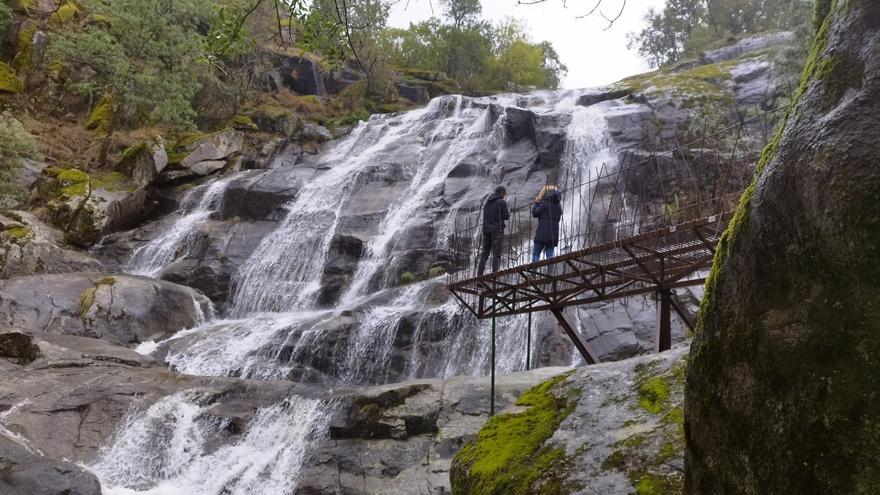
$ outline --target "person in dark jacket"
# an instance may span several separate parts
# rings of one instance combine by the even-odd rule
[[[492,257],[492,271],[498,271],[500,267],[503,233],[505,226],[505,221],[510,218],[509,208],[505,200],[507,190],[502,186],[498,186],[493,194],[488,197],[483,209],[482,236],[482,250],[478,270],[478,277],[484,273],[486,263],[491,251]]]
[[[543,251],[546,259],[552,258],[559,239],[559,223],[562,216],[561,197],[555,185],[547,185],[539,193],[532,208],[532,216],[538,219],[538,225],[535,235],[532,262],[539,261]]]

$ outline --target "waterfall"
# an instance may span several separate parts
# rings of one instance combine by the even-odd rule
[[[312,304],[319,288],[324,262],[336,229],[341,209],[353,192],[364,167],[384,151],[385,147],[412,129],[406,123],[417,120],[426,110],[406,113],[400,122],[374,117],[375,122],[359,125],[350,136],[323,157],[319,165],[326,165],[330,169],[306,183],[297,198],[287,205],[288,214],[277,229],[263,240],[235,278],[233,287],[232,312],[234,316],[243,316],[260,311],[289,311],[308,308]]]
[[[381,384],[401,379],[488,374],[491,322],[477,320],[453,299],[436,297],[438,278],[402,285],[391,275],[408,268],[406,234],[430,221],[430,241],[419,249],[442,249],[458,218],[478,205],[482,190],[465,200],[444,201],[441,193],[454,169],[465,163],[475,168],[473,179],[480,189],[505,177],[505,109],[523,102],[519,94],[485,98],[437,97],[425,108],[400,114],[374,116],[317,155],[298,195],[284,206],[285,215],[273,232],[265,236],[233,278],[226,313],[159,343],[143,343],[137,351],[158,356],[178,372],[204,376],[232,376],[262,380],[285,379],[349,386]],[[224,438],[227,420],[211,416],[205,398],[192,391],[167,397],[144,409],[133,410],[91,467],[110,495],[249,494],[285,495],[295,493],[298,473],[313,441],[326,433],[332,408],[326,403],[294,396],[279,404],[260,409],[239,437]],[[534,97],[533,113],[565,116],[567,139],[558,171],[579,179],[596,172],[603,162],[612,163],[615,156],[601,112],[573,105],[577,95],[545,92]],[[386,166],[395,170],[393,195],[369,212],[372,227],[361,232],[364,250],[333,307],[320,307],[318,298],[333,244],[352,205],[377,169]],[[188,193],[171,229],[133,252],[127,268],[130,272],[154,277],[186,251],[195,230],[220,208],[229,177]],[[525,369],[525,338],[528,316],[507,317],[497,328],[497,372],[510,372]]]
[[[186,255],[180,250],[186,250],[198,227],[206,222],[212,214],[219,210],[222,205],[223,196],[232,178],[227,177],[216,180],[208,186],[204,186],[188,191],[181,202],[181,207],[178,213],[180,217],[172,224],[170,228],[149,242],[133,250],[129,259],[124,269],[127,273],[149,277],[157,277],[170,263]]]
[[[258,410],[238,439],[215,450],[210,446],[222,436],[230,420],[210,417],[205,408],[198,404],[199,398],[179,393],[161,400],[141,413],[131,412],[110,444],[102,450],[97,461],[88,467],[98,476],[107,495],[178,495],[184,493],[215,495],[289,494],[295,489],[299,473],[306,456],[306,445],[316,435],[322,435],[326,428],[327,409],[318,401],[294,396],[279,404]]]

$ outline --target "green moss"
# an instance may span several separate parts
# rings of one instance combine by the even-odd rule
[[[113,286],[117,282],[116,278],[112,276],[108,276],[95,281],[93,286],[86,289],[80,294],[80,298],[78,310],[78,315],[80,319],[84,318],[88,313],[88,312],[94,304],[97,290],[103,286]]]
[[[73,20],[79,13],[79,7],[71,0],[64,0],[64,1],[49,18],[49,21],[56,26],[61,26]]]
[[[663,476],[651,474],[643,474],[637,479],[636,486],[636,495],[670,495],[682,493],[683,489],[683,481],[681,475],[669,475]]]
[[[672,407],[661,420],[661,424],[676,426],[683,429],[684,422],[684,418],[683,409],[680,407]]]
[[[20,72],[25,72],[31,69],[33,56],[32,52],[33,38],[37,30],[37,25],[29,23],[20,28],[17,39],[16,48],[16,53],[12,63],[13,67]]]
[[[230,119],[229,125],[237,129],[254,130],[259,130],[259,128],[250,117],[243,115],[237,115]]]
[[[92,187],[95,189],[102,189],[113,192],[133,192],[138,189],[137,185],[132,182],[128,177],[123,174],[118,172],[96,171],[91,174]]]
[[[333,119],[329,124],[333,127],[356,125],[359,121],[368,121],[371,113],[364,109],[359,109],[337,119]]]
[[[14,227],[6,230],[5,232],[15,239],[22,240],[30,236],[32,232],[29,228],[25,227]]]
[[[623,450],[615,450],[601,463],[601,469],[605,471],[612,470],[623,470],[626,464],[626,460],[627,456]]]
[[[681,454],[681,450],[680,446],[674,442],[665,442],[661,447],[657,459],[658,462],[663,463],[675,458]]]
[[[445,268],[441,267],[432,267],[428,272],[428,278],[433,278],[438,277],[446,273],[446,272]]]
[[[400,285],[404,285],[411,284],[417,281],[417,275],[412,272],[404,272],[400,277],[399,281]]]
[[[67,197],[84,196],[91,190],[102,189],[113,192],[133,192],[137,190],[137,185],[131,182],[129,178],[119,172],[97,171],[89,174],[77,169],[55,169],[48,170],[48,174],[54,175],[61,194]]]
[[[90,176],[86,173],[77,169],[56,170],[50,170],[50,173],[55,172],[55,176],[62,195],[69,197],[81,196],[85,196],[89,190]]]
[[[96,286],[90,287],[84,290],[80,295],[78,311],[78,315],[80,319],[84,318],[93,305],[95,300],[95,294],[97,290]]]
[[[85,126],[88,130],[93,130],[101,134],[107,134],[110,130],[112,121],[115,111],[115,98],[109,95],[105,95],[91,111],[86,121]]]
[[[18,77],[15,71],[8,65],[0,61],[0,94],[4,93],[21,93],[24,89],[24,84]]]
[[[123,151],[121,161],[130,160],[141,152],[147,149],[148,145],[145,141],[138,144],[130,146]]]
[[[654,377],[639,386],[638,390],[639,404],[641,408],[653,414],[658,414],[668,407],[669,403],[670,389],[666,381],[660,377]]]
[[[865,69],[864,64],[850,55],[839,53],[834,53],[823,57],[816,69],[815,78],[824,84],[827,103],[826,108],[830,108],[837,104],[848,89],[862,87]]]
[[[558,428],[560,424],[574,409],[578,392],[569,392],[567,396],[562,393],[562,384],[570,374],[565,374],[547,381],[525,392],[515,404],[527,408],[522,412],[503,414],[491,418],[480,432],[475,440],[467,444],[455,457],[452,477],[454,490],[463,493],[482,494],[537,493],[555,494],[564,492],[564,473],[557,471],[566,464],[564,450],[544,445]]]

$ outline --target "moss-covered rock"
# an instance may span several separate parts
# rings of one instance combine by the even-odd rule
[[[7,93],[21,93],[24,89],[24,84],[18,76],[13,68],[2,62],[0,62],[0,94]]]
[[[142,186],[146,186],[152,183],[168,164],[169,160],[167,152],[164,145],[164,141],[160,135],[146,140],[125,150],[117,169],[121,173],[131,178],[134,182]]]
[[[880,293],[876,284],[880,277],[880,203],[876,202],[880,184],[877,114],[880,109],[880,69],[875,60],[880,46],[880,3],[862,0],[821,0],[816,7],[817,34],[792,110],[782,131],[761,157],[755,182],[743,197],[734,219],[722,239],[706,289],[688,371],[685,415],[687,438],[687,489],[691,493],[880,493],[880,428],[880,393],[876,385],[880,378]]]
[[[90,130],[93,130],[100,134],[106,135],[110,130],[115,112],[115,98],[109,95],[106,95],[102,97],[89,114],[85,123],[85,127]]]
[[[82,246],[88,246],[98,241],[102,236],[125,228],[129,228],[138,222],[143,211],[146,198],[146,192],[120,172],[96,171],[90,174],[77,169],[64,169],[50,167],[45,169],[35,185],[34,203],[45,211],[46,220],[64,231],[69,241]]]
[[[34,52],[33,48],[34,40],[34,36],[37,32],[37,25],[31,22],[27,22],[19,28],[18,35],[16,39],[16,52],[11,65],[18,71],[23,73],[28,71],[32,68],[34,61]]]
[[[567,493],[564,482],[565,450],[560,447],[545,444],[571,412],[578,397],[576,391],[567,390],[561,385],[569,375],[560,375],[524,393],[515,404],[525,409],[519,412],[501,414],[490,419],[475,440],[465,445],[454,458],[451,473],[453,493],[482,494],[540,493],[546,495]]]
[[[242,117],[250,119],[250,122],[258,129],[265,132],[279,133],[289,137],[302,129],[302,122],[295,113],[290,110],[280,106],[268,105],[262,105],[247,111]]]

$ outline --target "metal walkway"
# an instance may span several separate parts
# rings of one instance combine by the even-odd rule
[[[531,263],[531,241],[537,225],[529,213],[535,192],[526,191],[507,199],[513,210],[504,235],[504,254],[499,271],[479,276],[476,271],[481,243],[480,204],[460,217],[448,242],[449,272],[446,285],[454,297],[479,319],[493,319],[493,348],[495,318],[550,311],[588,364],[599,363],[599,358],[566,317],[564,308],[644,294],[657,294],[656,352],[671,347],[671,317],[674,312],[691,330],[694,324],[672,295],[675,289],[703,284],[719,240],[732,215],[737,200],[752,178],[754,167],[773,127],[774,110],[683,145],[674,141],[667,151],[625,151],[614,168],[603,164],[596,170],[569,172],[557,183],[562,196],[563,215],[560,227],[560,243],[555,257]]]

